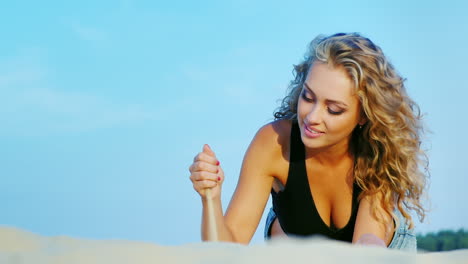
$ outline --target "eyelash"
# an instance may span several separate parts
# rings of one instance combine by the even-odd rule
[[[313,102],[314,100],[315,99],[309,98],[306,96],[306,91],[304,91],[301,93],[301,97],[306,101],[309,102]],[[343,113],[345,111],[334,111],[329,108],[327,108],[327,111],[332,115],[339,115]]]

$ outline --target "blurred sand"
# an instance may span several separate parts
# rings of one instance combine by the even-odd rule
[[[287,264],[300,263],[390,263],[459,263],[468,264],[468,249],[440,253],[408,253],[381,248],[359,247],[344,243],[320,239],[302,240],[288,239],[273,241],[267,244],[247,246],[229,243],[199,243],[176,246],[165,246],[154,244],[134,241],[112,240],[98,240],[78,239],[64,236],[52,237],[41,236],[30,232],[11,227],[0,226],[0,264],[22,264],[65,263],[69,264],[82,263],[88,264],[107,263],[117,264],[124,263],[149,263],[153,264],[160,263],[249,263],[253,264],[264,263],[270,264],[275,263]]]

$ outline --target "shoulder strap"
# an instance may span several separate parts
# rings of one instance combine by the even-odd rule
[[[291,163],[304,160],[305,156],[305,151],[303,143],[301,137],[298,124],[297,121],[292,123],[292,126],[290,140],[290,161]]]
[[[306,168],[305,165],[305,148],[301,138],[299,127],[297,121],[292,123],[290,142],[290,162],[287,183],[285,189],[294,190],[296,197],[298,193],[302,193],[306,192],[308,188]],[[303,200],[303,197],[299,198]]]

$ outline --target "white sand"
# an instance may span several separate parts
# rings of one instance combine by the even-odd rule
[[[47,237],[10,227],[0,227],[0,264],[22,264],[65,263],[69,264],[82,263],[91,264],[98,263],[127,264],[186,263],[256,263],[279,263],[283,264],[304,263],[422,263],[461,263],[468,264],[468,250],[460,250],[441,253],[408,253],[381,248],[361,247],[353,246],[349,244],[320,239],[304,240],[279,240],[263,245],[246,246],[228,243],[200,243],[177,246],[164,246],[155,244],[131,241],[101,240],[93,240],[79,239],[62,236],[56,237]]]

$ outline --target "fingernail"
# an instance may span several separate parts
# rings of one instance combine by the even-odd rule
[[[217,178],[219,182],[221,179],[220,177]]]
[[[220,163],[221,162],[217,161],[216,165],[220,165]]]
[[[216,173],[219,173],[219,169],[217,169]]]

